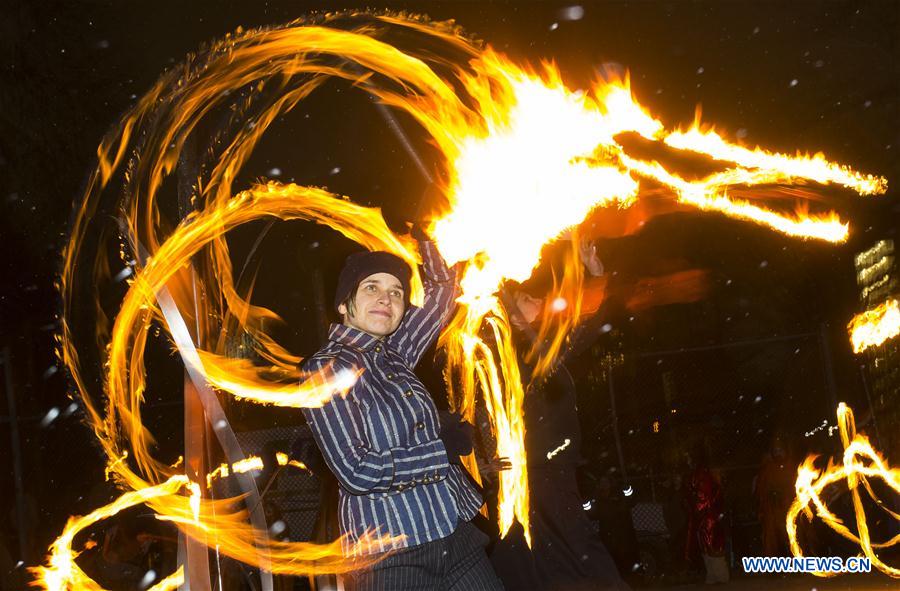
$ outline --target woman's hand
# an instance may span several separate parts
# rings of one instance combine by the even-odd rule
[[[508,457],[495,457],[480,468],[481,475],[484,477],[488,477],[492,478],[501,471],[509,470],[512,466],[512,465]]]
[[[596,277],[601,277],[604,273],[604,267],[597,253],[596,245],[592,241],[582,238],[579,242],[579,256],[581,261],[585,266],[591,276]]]

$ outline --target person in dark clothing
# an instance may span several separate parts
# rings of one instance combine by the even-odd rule
[[[770,448],[762,459],[755,483],[754,491],[757,499],[757,513],[761,527],[762,556],[786,556],[791,553],[785,523],[786,516],[795,494],[794,485],[796,478],[796,467],[800,463],[790,452],[780,435],[774,438]]]
[[[578,490],[576,472],[583,460],[580,451],[581,438],[574,380],[564,364],[566,359],[586,349],[600,332],[600,317],[595,316],[577,328],[570,338],[570,346],[560,354],[554,368],[548,376],[532,383],[532,366],[520,360],[523,383],[529,384],[524,401],[525,439],[529,478],[532,549],[526,543],[522,527],[516,523],[506,537],[497,541],[490,555],[494,568],[508,590],[538,590],[627,589],[612,559],[586,517]],[[540,316],[544,301],[522,292],[512,295],[510,322],[514,326],[517,351],[525,351],[531,346],[534,333],[531,326]],[[581,246],[581,259],[592,276],[603,275],[603,268],[592,244],[586,243]]]

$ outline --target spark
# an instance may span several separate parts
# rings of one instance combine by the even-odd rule
[[[569,438],[566,438],[562,444],[546,454],[547,459],[550,460],[554,458],[557,454],[564,450],[570,445],[571,441]]]
[[[819,432],[827,429],[830,437],[831,433],[831,428],[830,428],[827,420],[823,420],[821,424],[811,430],[804,433],[804,436],[808,438]]]

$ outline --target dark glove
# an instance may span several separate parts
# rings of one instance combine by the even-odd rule
[[[321,476],[327,468],[323,457],[314,439],[302,435],[294,440],[291,446],[289,459],[301,462],[316,476]]]
[[[425,224],[421,222],[416,222],[412,224],[409,232],[411,237],[420,242],[425,241],[429,241],[433,240],[431,236],[429,236],[425,230]]]
[[[460,456],[465,456],[471,453],[473,448],[472,444],[473,428],[473,424],[463,421],[459,414],[446,411],[439,411],[439,416],[441,428],[440,438],[444,444],[450,463],[460,464]]]

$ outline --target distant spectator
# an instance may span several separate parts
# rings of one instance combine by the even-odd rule
[[[762,554],[768,556],[785,556],[790,554],[785,522],[786,516],[794,497],[794,484],[798,462],[790,454],[782,438],[776,435],[773,440],[770,448],[763,457],[755,485],[755,493],[757,501],[757,512],[761,528]]]
[[[729,573],[725,552],[724,502],[721,484],[710,468],[705,446],[701,443],[696,446],[691,456],[691,471],[686,488],[688,516],[687,537],[685,549],[685,558],[689,563],[698,550],[702,557],[706,573],[706,583],[728,583]]]

